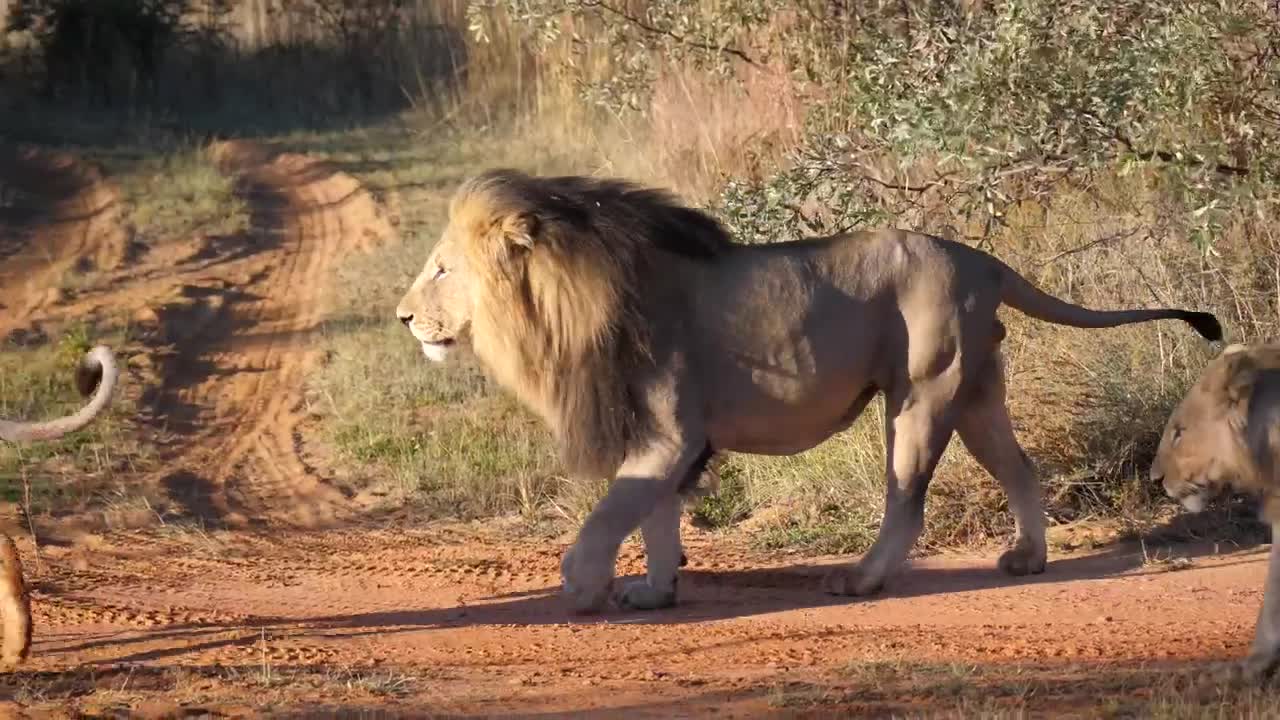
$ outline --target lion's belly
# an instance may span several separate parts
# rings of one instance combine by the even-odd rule
[[[707,428],[712,445],[720,449],[761,454],[793,454],[813,447],[852,424],[876,392],[866,358],[844,352],[812,352],[802,344],[767,362],[738,360],[714,373],[704,387],[707,410]]]
[[[713,448],[763,454],[792,454],[815,446],[851,423],[870,400],[868,389],[882,384],[876,361],[883,326],[876,300],[864,297],[862,288],[838,286],[805,255],[764,254],[744,255],[739,264],[702,278],[691,327],[699,376],[698,392],[706,408],[706,425]]]

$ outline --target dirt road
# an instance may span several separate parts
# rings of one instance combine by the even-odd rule
[[[741,536],[686,528],[688,557],[678,610],[568,617],[557,598],[559,557],[569,538],[533,539],[501,524],[423,526],[403,518],[370,519],[303,443],[302,379],[319,359],[324,280],[341,254],[395,238],[393,229],[369,194],[350,176],[319,160],[236,142],[214,147],[220,168],[235,176],[252,212],[250,232],[231,238],[195,238],[129,257],[127,235],[112,218],[110,180],[76,159],[8,149],[0,159],[0,187],[23,189],[8,194],[0,290],[6,335],[45,320],[106,308],[127,312],[147,330],[148,354],[129,362],[150,365],[157,380],[144,399],[145,420],[162,448],[157,482],[207,526],[156,527],[46,539],[37,570],[30,540],[18,538],[34,587],[35,643],[29,664],[0,680],[0,710],[71,716],[295,713],[309,716],[377,711],[392,716],[558,716],[562,714],[639,717],[798,715],[876,716],[944,710],[964,716],[994,710],[1094,714],[1100,708],[1143,706],[1170,675],[1245,652],[1259,604],[1266,560],[1260,549],[1215,554],[1207,547],[1181,547],[1195,559],[1153,563],[1139,547],[1117,546],[1093,554],[1053,556],[1045,575],[1013,580],[994,570],[996,553],[919,560],[880,597],[859,601],[823,595],[817,583],[825,560],[751,551]],[[94,258],[105,279],[69,298],[48,291],[61,271],[83,258]],[[644,566],[638,545],[628,542],[618,572],[637,576]]]

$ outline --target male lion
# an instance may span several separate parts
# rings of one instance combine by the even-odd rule
[[[90,401],[74,414],[45,422],[23,423],[0,419],[0,439],[11,442],[22,442],[56,439],[82,428],[94,419],[109,402],[119,375],[111,350],[104,346],[95,346],[81,361],[76,370],[75,378],[78,390],[85,396],[93,395]],[[32,632],[29,595],[24,582],[22,565],[15,545],[7,534],[0,533],[0,669],[10,669],[25,660],[29,652]]]
[[[1266,679],[1280,666],[1280,477],[1277,473],[1280,461],[1280,344],[1248,346],[1234,343],[1206,365],[1199,379],[1169,416],[1150,471],[1151,480],[1162,483],[1168,495],[1193,512],[1200,512],[1210,499],[1230,489],[1253,494],[1261,499],[1261,518],[1272,525],[1272,541],[1262,606],[1258,616],[1252,648],[1238,668],[1247,680]]]
[[[1219,340],[1222,328],[1212,314],[1173,309],[1094,311],[1046,295],[994,257],[956,242],[904,231],[866,231],[766,245],[736,245],[713,216],[680,205],[670,194],[612,179],[534,176],[497,168],[464,181],[450,203],[448,226],[396,310],[430,360],[443,361],[463,339],[494,378],[550,424],[570,474],[615,478],[562,561],[563,592],[576,611],[597,611],[608,599],[619,544],[639,525],[647,558],[647,579],[622,589],[619,604],[646,610],[674,604],[679,561],[681,496],[695,486],[713,453],[723,451],[786,455],[809,449],[852,423],[878,391],[885,393],[888,486],[884,519],[878,538],[859,564],[834,570],[824,581],[828,593],[872,594],[904,559],[922,529],[925,491],[953,430],[1007,492],[1016,523],[1016,544],[999,559],[999,567],[1013,575],[1043,572],[1047,555],[1040,489],[1009,424],[998,348],[1005,332],[995,313],[1002,301],[1037,319],[1079,327],[1109,327],[1164,318],[1184,319],[1206,338]]]

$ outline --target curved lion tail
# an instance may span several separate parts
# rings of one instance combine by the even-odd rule
[[[1162,319],[1177,319],[1188,323],[1203,337],[1211,342],[1219,342],[1224,338],[1220,321],[1211,313],[1172,308],[1113,310],[1094,310],[1064,301],[1041,290],[1017,272],[996,259],[1001,271],[1002,302],[1033,318],[1057,324],[1083,328],[1104,328]]]
[[[44,422],[26,423],[0,419],[0,439],[12,442],[25,442],[56,439],[85,427],[108,405],[118,380],[119,371],[110,348],[100,345],[91,349],[81,361],[76,371],[76,384],[82,395],[94,394],[89,402],[74,414]]]

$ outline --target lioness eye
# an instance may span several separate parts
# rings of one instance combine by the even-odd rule
[[[1181,427],[1175,427],[1173,431],[1172,442],[1176,444],[1180,440],[1183,431]]]
[[[448,270],[440,266],[437,271],[432,280],[438,280],[442,278],[448,274]]]

